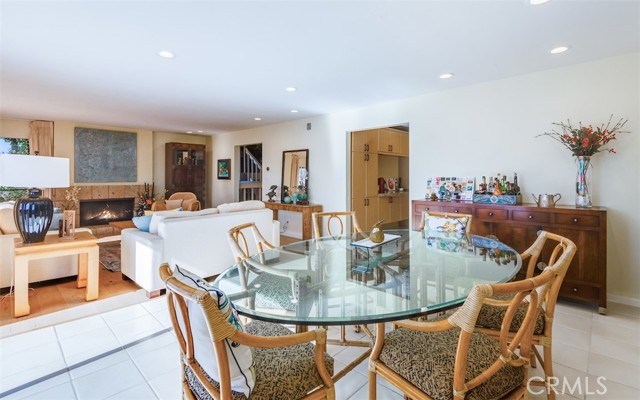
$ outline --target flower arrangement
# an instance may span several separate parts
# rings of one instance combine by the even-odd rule
[[[156,200],[156,195],[154,193],[154,183],[148,184],[144,182],[144,189],[138,193],[138,215],[144,215],[144,210],[150,210],[152,205],[155,201],[164,199],[165,195],[160,196]],[[165,192],[166,195],[166,189]]]
[[[79,195],[81,188],[76,185],[73,185],[65,191],[65,200],[62,205],[64,210],[75,210],[79,200]]]
[[[579,122],[578,127],[573,126],[569,120],[566,122],[552,123],[560,128],[561,132],[554,130],[535,136],[548,136],[558,141],[571,151],[574,157],[587,156],[592,156],[597,153],[605,150],[611,153],[616,153],[614,149],[603,147],[611,141],[616,139],[616,134],[629,132],[621,130],[628,120],[622,118],[611,127],[613,115],[611,115],[607,124],[596,127],[595,128],[591,125],[584,126]]]

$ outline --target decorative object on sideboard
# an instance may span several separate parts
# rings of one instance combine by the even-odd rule
[[[462,177],[433,177],[427,179],[425,199],[430,199],[434,194],[438,200],[453,201],[471,201],[473,198],[473,193],[475,185],[474,178]]]
[[[271,202],[275,202],[276,193],[277,185],[271,185],[269,189],[269,193],[268,191],[266,195],[268,197],[268,201]]]
[[[556,203],[562,198],[560,193],[554,194],[556,195],[550,194],[541,194],[536,197],[532,192],[532,196],[535,202],[538,207],[551,208],[555,207]]]
[[[154,190],[155,184],[152,182],[151,184],[145,183],[143,185],[143,190],[140,192],[138,192],[138,198],[136,214],[138,216],[144,216],[146,211],[150,211],[154,202],[164,200],[166,195],[168,191],[166,189],[163,195],[155,195]]]
[[[518,181],[518,175],[514,172],[513,180],[509,181],[506,174],[497,173],[495,179],[492,175],[487,182],[486,176],[482,176],[481,181],[479,185],[479,189],[474,192],[473,199],[473,203],[490,204],[521,204],[522,202],[521,190]]]
[[[36,151],[36,155],[0,154],[0,186],[17,187],[29,187],[29,196],[18,199],[14,206],[14,217],[17,229],[25,243],[32,243],[43,242],[52,220],[54,211],[52,202],[49,198],[41,197],[42,193],[41,188],[60,188],[69,186],[69,158],[38,156]]]
[[[611,153],[617,153],[613,148],[605,147],[609,142],[616,139],[616,134],[621,133],[630,133],[622,130],[628,119],[622,118],[611,127],[613,115],[611,115],[607,124],[603,124],[594,128],[592,125],[583,126],[580,121],[577,127],[573,126],[568,118],[566,122],[551,123],[560,128],[560,131],[553,130],[536,136],[548,136],[557,141],[571,151],[577,162],[576,189],[576,196],[575,201],[576,207],[592,207],[591,190],[591,171],[592,167],[591,162],[591,157],[597,153],[603,151],[607,151]]]
[[[380,243],[384,240],[385,236],[383,231],[380,225],[384,222],[384,218],[383,220],[380,220],[373,225],[373,229],[370,233],[369,238],[372,242],[376,243]]]

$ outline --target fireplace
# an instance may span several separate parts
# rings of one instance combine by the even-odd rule
[[[84,227],[98,225],[104,225],[110,222],[115,221],[131,220],[133,218],[135,205],[134,198],[117,198],[115,199],[104,199],[80,200],[80,226]]]

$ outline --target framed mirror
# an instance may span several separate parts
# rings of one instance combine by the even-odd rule
[[[308,204],[308,149],[294,150],[283,151],[282,171],[281,192],[281,201],[284,203],[299,203]]]

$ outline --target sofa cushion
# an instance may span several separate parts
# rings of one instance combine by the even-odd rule
[[[13,214],[13,204],[11,208],[7,207],[0,209],[0,230],[3,234],[7,234],[18,233]]]
[[[216,354],[204,315],[199,305],[193,302],[188,302],[188,311],[194,343],[195,357],[204,371],[211,377],[218,377],[219,373]],[[253,357],[250,347],[233,342],[226,339],[227,347],[229,351],[229,366],[231,381],[231,389],[248,397],[255,384],[255,375]],[[199,277],[176,265],[172,275],[179,281],[193,288],[207,291],[228,321],[238,330],[245,331],[232,304],[224,292],[214,287]]]
[[[182,207],[183,199],[177,199],[173,200],[166,200],[165,202],[167,211],[168,210],[173,210]]]
[[[158,224],[166,218],[180,217],[189,215],[185,213],[180,209],[176,210],[160,211],[155,212],[151,215],[151,219],[149,229],[149,233],[156,234],[158,233]]]
[[[217,207],[220,213],[228,213],[232,212],[245,211],[259,209],[264,209],[265,207],[264,202],[257,200],[250,200],[248,201],[222,204]]]
[[[133,217],[132,221],[136,227],[140,230],[145,232],[149,232],[150,224],[152,217],[152,215],[144,215],[146,216]]]

